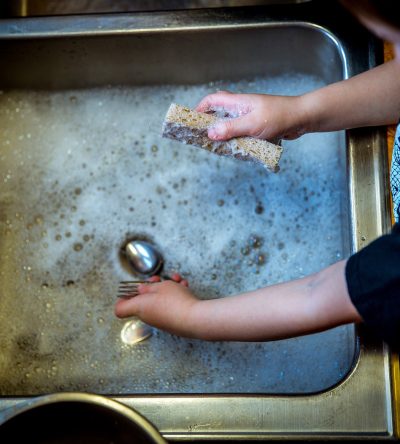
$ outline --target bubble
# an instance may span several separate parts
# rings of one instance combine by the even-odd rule
[[[251,250],[249,246],[244,246],[246,247],[241,248],[241,254],[245,256],[249,255]]]
[[[40,215],[39,215],[35,217],[35,223],[38,225],[42,225],[43,223],[43,217]]]
[[[267,259],[266,255],[264,254],[259,254],[256,259],[256,261],[255,261],[257,265],[264,265],[266,263]]]
[[[75,243],[73,246],[74,251],[79,252],[83,249],[83,245],[80,243]]]
[[[255,213],[260,215],[264,213],[264,206],[260,203],[258,204],[257,205],[255,209]]]
[[[259,248],[263,245],[263,241],[261,237],[254,235],[250,237],[248,243],[251,248],[255,248],[255,249]]]

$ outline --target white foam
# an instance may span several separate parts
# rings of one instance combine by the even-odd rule
[[[338,133],[308,135],[296,141],[286,142],[279,175],[271,174],[253,164],[215,156],[202,150],[160,138],[162,122],[171,100],[193,108],[203,96],[217,89],[294,95],[322,86],[321,80],[306,76],[288,75],[272,79],[259,78],[231,84],[98,89],[60,92],[6,91],[0,96],[0,181],[2,185],[0,200],[0,244],[3,253],[0,262],[3,296],[0,301],[4,322],[0,329],[3,350],[2,367],[15,365],[15,344],[21,336],[29,339],[32,366],[45,355],[57,361],[58,372],[45,385],[38,372],[29,371],[42,392],[62,384],[71,389],[83,388],[76,382],[87,379],[90,388],[94,380],[109,375],[100,390],[105,392],[220,391],[238,388],[227,381],[225,368],[235,381],[241,378],[245,392],[260,387],[260,380],[250,375],[252,368],[269,381],[274,381],[274,370],[267,370],[252,346],[207,344],[186,341],[161,333],[134,349],[125,349],[118,339],[122,324],[113,317],[112,309],[118,281],[130,277],[119,261],[118,249],[127,238],[137,234],[147,236],[157,244],[165,256],[167,273],[177,269],[190,278],[192,287],[200,297],[215,297],[247,290],[314,272],[343,256],[341,205],[344,182],[339,153],[344,149],[343,135]],[[299,356],[318,339],[298,338],[299,365],[308,366]],[[325,353],[338,354],[342,346],[331,333],[323,338],[330,343]],[[253,235],[261,239],[261,248],[249,247]],[[274,353],[274,344],[261,344],[266,353]],[[22,371],[15,374],[21,388],[25,385]],[[137,375],[134,382],[120,383],[133,374]],[[256,265],[260,255],[266,259],[266,264]],[[94,361],[101,362],[100,369],[89,367]],[[188,362],[180,370],[173,362]],[[14,394],[11,382],[4,390]],[[204,362],[204,366],[192,364],[194,359]],[[340,357],[343,369],[348,359]],[[272,382],[277,391],[286,390]],[[188,343],[195,347],[188,355]]]

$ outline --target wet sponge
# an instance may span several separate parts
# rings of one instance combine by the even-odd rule
[[[233,157],[237,159],[252,161],[260,164],[274,172],[279,171],[279,162],[283,149],[281,146],[271,143],[267,141],[250,137],[241,137],[235,138],[225,141],[215,141],[208,138],[208,128],[216,124],[219,119],[216,115],[197,112],[188,108],[175,104],[171,104],[166,115],[163,125],[162,132],[163,137],[169,138],[175,140],[191,145],[197,146],[219,155]]]

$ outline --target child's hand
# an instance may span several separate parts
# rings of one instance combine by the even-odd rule
[[[270,140],[279,139],[294,139],[307,132],[307,117],[305,113],[301,96],[280,96],[256,94],[233,94],[224,90],[204,97],[195,109],[199,112],[205,112],[222,109],[237,117],[220,123],[208,131],[208,137],[214,140],[224,140],[240,136],[252,136],[258,138]]]
[[[119,299],[115,305],[115,313],[117,317],[124,318],[132,316],[136,316],[146,323],[158,328],[183,336],[192,336],[191,330],[193,326],[190,321],[190,315],[191,311],[198,301],[192,294],[188,288],[188,282],[182,279],[180,275],[176,273],[172,275],[172,281],[165,281],[161,282],[158,276],[151,277],[149,281],[154,283],[143,284],[138,287],[139,295],[127,300],[123,299]]]

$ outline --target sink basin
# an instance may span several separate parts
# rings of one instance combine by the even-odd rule
[[[345,78],[373,64],[372,40],[351,42],[358,57],[351,56],[349,41],[316,24],[283,15],[284,9],[248,8],[241,12],[228,10],[35,19],[5,20],[0,28],[0,52],[4,68],[0,73],[0,171],[2,182],[0,197],[0,294],[1,318],[0,393],[6,407],[33,395],[62,391],[87,391],[116,397],[144,412],[170,439],[191,436],[232,436],[250,431],[255,417],[239,429],[228,420],[227,406],[233,403],[240,415],[255,409],[260,416],[258,436],[268,435],[269,423],[257,404],[261,400],[272,407],[289,399],[294,418],[304,408],[314,410],[331,395],[359,383],[358,374],[373,369],[381,375],[378,401],[385,407],[372,426],[374,433],[390,434],[391,420],[388,392],[388,354],[380,343],[371,358],[367,344],[351,325],[305,337],[266,343],[212,343],[182,339],[156,330],[150,339],[131,347],[120,339],[125,322],[113,318],[113,307],[118,282],[133,277],[120,259],[119,250],[128,238],[140,237],[154,242],[164,255],[166,274],[178,269],[190,280],[192,289],[201,298],[222,297],[309,274],[346,256],[388,228],[387,197],[383,190],[385,158],[378,130],[314,134],[286,143],[279,174],[274,175],[252,164],[214,157],[208,153],[160,138],[162,120],[171,101],[193,107],[203,95],[219,89],[295,95]],[[351,426],[339,414],[335,421],[318,423],[322,432],[339,424],[340,433],[350,433]],[[158,409],[173,404],[177,416],[169,421]],[[202,410],[194,424],[190,406]],[[305,5],[294,9],[298,15],[309,7]],[[212,421],[206,416],[213,403]]]

